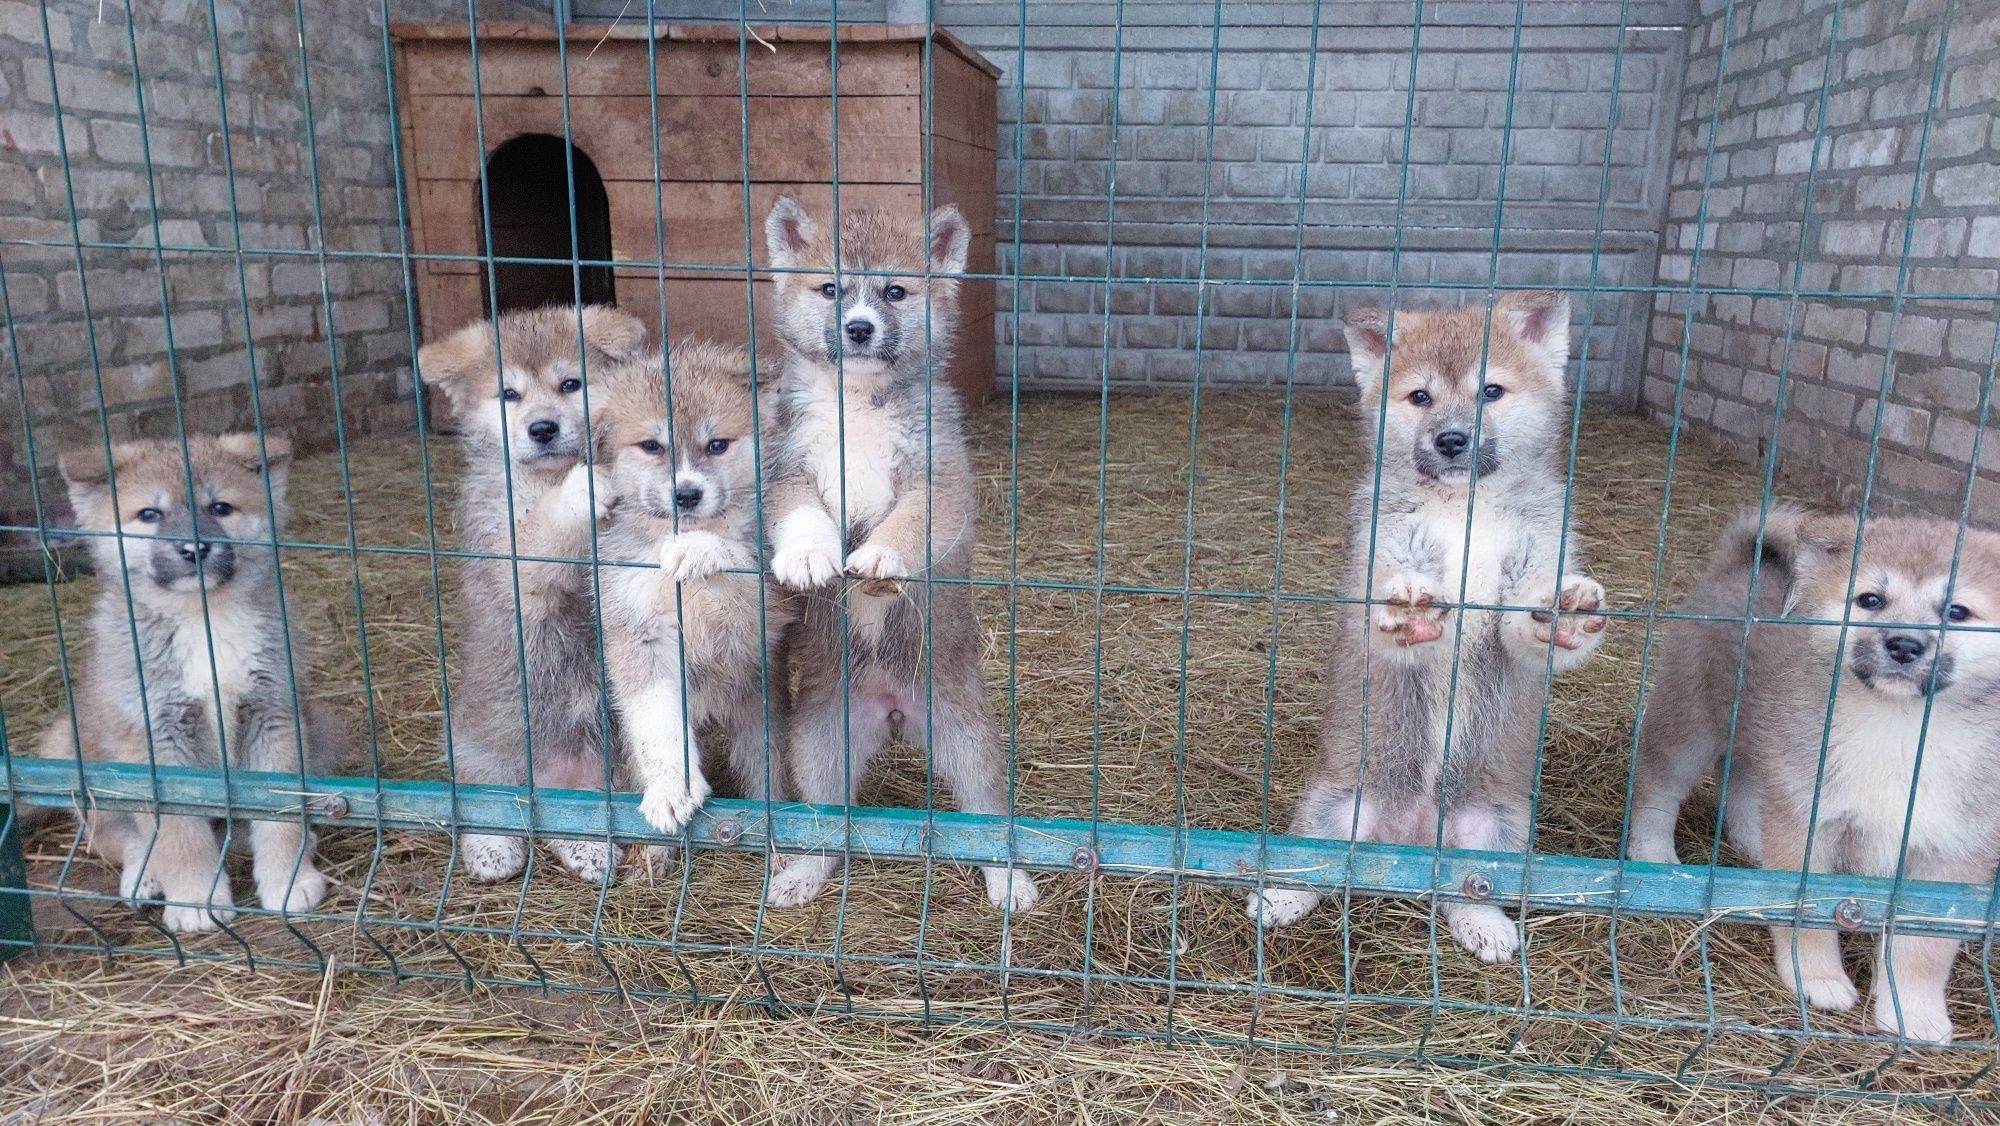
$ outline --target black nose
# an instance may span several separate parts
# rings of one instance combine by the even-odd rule
[[[1469,436],[1463,432],[1453,430],[1439,433],[1434,437],[1434,446],[1439,453],[1447,457],[1455,457],[1464,452],[1471,442]]]
[[[683,510],[691,510],[699,506],[703,498],[703,490],[696,486],[683,485],[676,488],[674,496],[676,506]]]
[[[1904,635],[1894,635],[1886,639],[1883,644],[1890,657],[1899,664],[1908,664],[1920,658],[1926,650],[1926,643],[1920,639]]]
[[[177,551],[184,560],[191,563],[204,559],[209,555],[212,545],[208,543],[183,542],[177,545]]]
[[[870,321],[863,319],[854,319],[845,324],[845,333],[849,340],[856,344],[865,344],[871,339],[874,333],[874,325]]]
[[[560,424],[552,420],[539,420],[530,424],[527,429],[530,438],[539,444],[547,444],[555,439],[560,433]]]

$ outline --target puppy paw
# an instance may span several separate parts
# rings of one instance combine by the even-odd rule
[[[659,559],[663,578],[678,583],[699,581],[738,564],[742,553],[732,544],[712,532],[694,530],[667,537],[661,544]]]
[[[1317,892],[1300,889],[1264,889],[1250,892],[1245,912],[1261,929],[1272,929],[1291,925],[1304,918],[1315,909],[1321,897]]]
[[[1645,863],[1674,864],[1680,863],[1672,837],[1662,838],[1635,835],[1628,841],[1627,858],[1632,861]]]
[[[310,912],[318,907],[325,897],[329,884],[324,875],[309,863],[301,865],[295,875],[287,866],[285,871],[272,877],[256,880],[260,904],[265,910],[288,913]]]
[[[842,565],[842,543],[839,531],[824,513],[811,509],[803,509],[785,518],[779,525],[773,537],[772,573],[780,584],[790,589],[803,591],[822,588],[839,576]]]
[[[163,898],[162,884],[151,869],[142,870],[135,864],[128,864],[120,872],[120,895],[124,900],[135,902],[153,901]]]
[[[1040,897],[1039,889],[1030,875],[1024,871],[995,866],[982,868],[988,900],[995,906],[1010,914],[1022,914],[1031,910],[1038,904]]]
[[[768,878],[765,901],[770,907],[785,908],[801,906],[811,901],[824,889],[835,869],[836,861],[831,858],[814,856],[799,856],[786,859],[781,866],[774,866]]]
[[[520,838],[508,836],[481,834],[472,834],[462,837],[460,844],[460,856],[468,872],[474,879],[485,882],[492,882],[514,878],[522,872],[527,862],[526,842]]]
[[[1541,644],[1552,643],[1560,649],[1585,655],[1601,644],[1608,619],[1594,612],[1602,609],[1606,596],[1604,589],[1596,580],[1583,576],[1569,576],[1554,600],[1555,610],[1539,610],[1531,612],[1530,617],[1534,623],[1533,636]]]
[[[1831,1011],[1848,1011],[1858,1003],[1859,995],[1857,988],[1844,970],[1835,967],[1824,971],[1810,971],[1798,974],[1782,971],[1779,976],[1782,985],[1789,990],[1795,990],[1813,1008]]]
[[[1947,1014],[1944,996],[1940,993],[1933,996],[1913,996],[1907,991],[1895,995],[1878,979],[1873,1006],[1873,1022],[1876,1029],[1922,1043],[1945,1046],[1953,1041],[1954,1028]],[[1900,1020],[1897,1011],[1898,999],[1901,1007]]]
[[[1410,647],[1435,641],[1442,637],[1448,608],[1440,604],[1442,597],[1431,580],[1410,572],[1399,572],[1377,586],[1373,596],[1381,602],[1371,609],[1374,627],[1400,647]]]
[[[656,830],[666,834],[680,834],[710,796],[711,789],[707,781],[698,771],[690,777],[661,779],[647,785],[643,793],[639,808],[642,815]]]
[[[660,882],[670,877],[681,852],[676,844],[639,846],[627,854],[628,859],[637,873],[648,882]]]
[[[1447,912],[1450,931],[1462,947],[1484,964],[1493,965],[1508,961],[1519,951],[1521,939],[1518,924],[1503,911],[1496,907],[1481,905],[1466,905]]]
[[[891,580],[907,577],[909,573],[908,567],[898,552],[891,548],[867,542],[846,557],[845,570],[849,575],[866,580]]]
[[[233,921],[235,914],[232,891],[224,884],[219,883],[209,894],[208,906],[189,904],[172,904],[164,907],[161,923],[170,931],[179,934],[188,934],[212,932]]]
[[[614,495],[610,477],[606,469],[579,464],[572,467],[560,485],[560,506],[565,518],[577,524],[608,519],[614,504]]]
[[[556,838],[548,841],[551,850],[563,866],[581,880],[590,883],[601,883],[613,869],[614,852],[611,845],[603,841]]]

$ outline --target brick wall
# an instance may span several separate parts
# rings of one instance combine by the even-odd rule
[[[1958,1],[1946,37],[1944,0],[1848,0],[1843,4],[1774,0],[1734,6],[1703,0],[1678,115],[1660,273],[1662,283],[1699,283],[1699,294],[1656,297],[1643,399],[1648,410],[1670,419],[1679,387],[1683,423],[1747,458],[1777,452],[1782,472],[1859,497],[1879,416],[1875,489],[1886,500],[1956,516],[1963,498],[1981,391],[1991,370],[2000,261],[2000,6]],[[2000,446],[1989,439],[1982,449],[1975,513],[1987,522],[2000,518]],[[1786,403],[1774,428],[1781,377]]]
[[[1290,287],[1245,283],[1291,278],[1299,226],[1301,156],[1306,158],[1303,275],[1310,282],[1386,284],[1396,272],[1411,302],[1467,299],[1426,284],[1486,282],[1493,263],[1503,138],[1512,126],[1499,228],[1500,285],[1589,284],[1625,285],[1651,282],[1664,202],[1665,159],[1681,65],[1685,3],[1539,1],[1525,4],[1516,55],[1513,0],[1428,3],[1420,36],[1412,36],[1412,4],[1321,0],[1318,67],[1307,89],[1312,3],[1223,4],[1219,55],[1211,66],[1215,4],[1125,0],[1121,35],[1113,2],[1028,5],[1025,34],[1018,3],[941,0],[937,17],[1001,66],[1001,270],[1072,279],[1022,282],[1018,321],[1005,310],[1014,289],[1002,283],[1001,372],[1008,371],[1018,327],[1020,379],[1031,388],[1095,388],[1103,367],[1109,302],[1110,378],[1122,386],[1186,385],[1194,373],[1196,288],[1157,281],[1202,275],[1203,192],[1209,195],[1202,370],[1206,383],[1273,386],[1285,379]],[[1643,297],[1602,293],[1593,302],[1587,387],[1635,402],[1649,308]],[[1300,292],[1297,381],[1311,387],[1346,381],[1335,308],[1351,302],[1382,303],[1385,293],[1312,287]],[[1413,40],[1419,55],[1405,206],[1398,208]],[[1206,144],[1211,78],[1216,88],[1213,163]],[[1021,250],[1015,259],[1009,220],[1019,214]],[[1107,209],[1113,222],[1107,286]],[[1608,192],[1599,190],[1609,143]],[[1116,206],[1106,205],[1115,170]]]

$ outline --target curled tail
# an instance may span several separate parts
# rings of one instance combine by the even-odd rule
[[[1774,584],[1781,589],[1790,583],[1800,548],[1802,531],[1811,515],[1806,509],[1787,503],[1778,503],[1765,510],[1750,508],[1739,512],[1721,533],[1711,559],[1711,573],[1746,570],[1756,566],[1763,575],[1760,584]]]

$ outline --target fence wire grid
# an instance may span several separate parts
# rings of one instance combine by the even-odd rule
[[[97,17],[92,49],[125,56],[145,193],[127,239],[90,217],[93,169],[71,165],[90,93],[70,73],[72,14],[44,2],[20,52],[51,135],[41,227],[0,227],[0,302],[28,506],[0,531],[38,545],[40,575],[0,592],[9,622],[0,721],[9,803],[0,844],[0,952],[169,959],[867,1016],[1880,1099],[1971,1111],[1996,1109],[1993,869],[1960,883],[1906,873],[1911,824],[1887,874],[1756,868],[1696,799],[1681,819],[1684,865],[1627,859],[1642,718],[1673,623],[1808,624],[1862,637],[1849,613],[1705,613],[1680,604],[1730,515],[1747,508],[1761,543],[1795,496],[1859,513],[1848,547],[1908,492],[1881,483],[1899,462],[1913,322],[1975,335],[1974,395],[1952,408],[1965,448],[1927,463],[1953,483],[1947,603],[1986,580],[1968,554],[1989,479],[1979,469],[1997,356],[1991,271],[1926,267],[1940,223],[1979,231],[1993,183],[1936,215],[1927,170],[1967,152],[1945,122],[1975,66],[2000,67],[1994,15],[1984,4],[1707,0],[1662,26],[1663,4],[1483,5],[1484,25],[1420,0],[1388,14],[1317,0],[1266,28],[1304,67],[1286,122],[1264,132],[1254,160],[1283,179],[1258,221],[1267,269],[1245,270],[1232,140],[1241,93],[1221,76],[1244,53],[1231,5],[837,5],[786,14],[746,3],[726,19],[651,2],[616,10],[369,12],[394,191],[378,247],[330,235],[355,197],[322,188],[325,164],[348,156],[315,113],[314,2],[247,16],[206,0],[208,160],[228,190],[194,238],[153,150],[162,84],[140,66],[149,5]],[[564,305],[614,298],[666,338],[738,336],[769,386],[781,352],[767,325],[775,275],[761,243],[774,185],[802,186],[759,161],[824,146],[819,222],[883,193],[857,161],[882,159],[841,58],[906,43],[921,165],[899,199],[913,220],[944,204],[934,115],[961,107],[937,82],[945,54],[992,63],[996,213],[959,288],[995,297],[997,397],[966,412],[981,537],[969,576],[905,579],[969,591],[1007,766],[1007,814],[958,812],[925,747],[902,746],[874,768],[855,807],[717,796],[676,836],[656,832],[607,759],[595,789],[454,781],[451,729],[460,616],[512,604],[518,664],[532,645],[519,616],[524,564],[585,563],[593,576],[654,563],[571,556],[464,548],[448,500],[465,458],[407,365],[441,333],[425,303],[477,290],[472,319],[502,314],[512,279],[559,277]],[[1442,798],[1426,845],[1285,835],[1316,750],[1321,682],[1342,608],[1389,606],[1382,590],[1352,589],[1338,560],[1378,550],[1379,514],[1349,535],[1344,495],[1399,474],[1385,383],[1358,407],[1334,372],[1339,313],[1378,305],[1390,365],[1413,312],[1461,303],[1481,311],[1480,366],[1513,291],[1559,291],[1577,327],[1549,470],[1563,481],[1558,582],[1574,547],[1607,589],[1605,650],[1582,672],[1541,671],[1526,845],[1498,852],[1447,847]],[[299,446],[289,483],[266,474],[262,503],[293,521],[238,540],[193,523],[194,547],[271,552],[293,740],[303,741],[315,701],[339,712],[353,750],[339,772],[176,765],[146,736],[146,762],[106,762],[76,738],[63,758],[36,757],[43,731],[75,711],[94,581],[72,573],[92,537],[136,555],[185,537],[78,527],[49,468],[80,437],[116,495],[116,444],[141,432],[175,442],[191,496],[213,372],[184,370],[174,332],[188,317],[175,269],[220,259],[235,288],[219,341],[232,350],[256,461]],[[73,821],[41,815],[82,805],[135,813],[149,854],[167,816],[215,819],[221,840],[210,888],[231,889],[232,850],[273,824],[312,830],[332,889],[306,910],[241,903],[214,934],[182,933],[133,895]],[[1510,179],[1547,173],[1515,158],[1516,137],[1562,133],[1524,73],[1545,74],[1553,7],[1608,34],[1603,118],[1572,126],[1567,169],[1592,179],[1565,265],[1518,248]],[[1857,41],[1907,27],[1910,109],[1894,128],[1907,181],[1862,269],[1825,269],[1819,252],[1859,124],[1833,107],[1875,87]],[[512,124],[490,128],[481,52],[548,51],[560,126],[560,253],[503,253],[515,186],[489,175]],[[1767,276],[1711,266],[1745,204],[1729,169],[1780,147],[1734,125],[1752,69],[1784,35],[1803,121],[1789,259]],[[1318,182],[1356,108],[1330,81],[1354,26],[1402,40],[1378,92],[1402,104],[1381,159],[1393,199],[1354,223],[1370,245],[1329,244]],[[1457,204],[1491,210],[1483,228],[1444,217],[1425,154],[1443,132],[1422,68],[1478,42],[1505,63],[1491,176]],[[1105,66],[1101,151],[1063,192],[1044,182],[1034,58],[1068,35]],[[1962,941],[1947,993],[1954,1037],[1942,1047],[1872,1025],[1868,1002],[1889,980],[1852,960],[1888,933]],[[407,426],[358,427],[363,405],[343,400],[345,279],[372,267],[392,277]],[[1843,408],[1863,444],[1829,489],[1791,471],[1793,426],[1824,420],[1824,312],[1859,310],[1880,362]],[[283,173],[241,169],[231,121],[270,115],[295,113],[310,217],[298,247],[246,217],[237,188],[281,185]],[[1735,363],[1770,384],[1743,459],[1713,452],[1705,334],[1753,309],[1776,343]],[[1629,43],[1676,41],[1640,61],[1681,75],[1648,88],[1657,254],[1617,227]],[[1863,1001],[1848,1013],[1809,1008],[1772,971],[1770,926],[1845,934]],[[139,422],[127,409],[123,315],[92,310],[108,261],[121,290],[144,281],[161,328],[164,412]],[[728,262],[669,253],[696,142],[730,151]],[[23,265],[53,256],[75,291],[85,358],[67,368],[36,361],[40,305],[16,315]],[[1193,13],[1194,121],[1123,120],[1169,22]],[[412,45],[465,51],[473,135],[445,139],[411,116]],[[691,40],[724,45],[722,137],[680,133],[669,53]],[[1121,190],[1121,172],[1199,209],[1172,270],[1122,252],[1121,235],[1153,220]],[[1129,376],[1132,295],[1171,320],[1186,379],[1140,390]],[[471,145],[469,249],[450,242],[419,166],[445,145]],[[571,88],[599,52],[625,52],[643,75],[635,153],[594,88]],[[827,84],[823,133],[764,131],[783,58]],[[295,49],[266,89],[220,65],[244,19],[282,22]],[[801,908],[765,906],[766,861],[810,852],[843,861],[827,894]],[[1448,911],[1473,902],[1519,915],[1524,940],[1490,967],[1458,948]],[[611,203],[644,199],[652,245],[598,236],[610,158],[651,168]],[[300,344],[324,353],[324,415],[266,412]],[[1246,892],[1316,889],[1329,903],[1296,927],[1261,929],[1243,914]],[[526,869],[516,880],[473,881],[462,841],[480,834],[526,838]],[[316,326],[302,335],[264,314],[272,269],[303,265]],[[974,864],[1040,873],[1041,904],[1021,913],[988,906]],[[1274,335],[1260,387],[1243,389],[1235,298],[1247,294]],[[1193,174],[1162,190],[1124,150],[1172,132]],[[593,881],[562,870],[549,841],[599,842],[622,862]],[[1440,645],[1464,648],[1466,612],[1547,613],[1460,593]],[[127,569],[120,594],[141,697],[151,662]],[[507,563],[511,589],[459,591],[456,567],[477,558]],[[1848,683],[1827,682],[1814,801]],[[1062,349],[1088,369],[1052,396],[1036,365]],[[44,410],[56,378],[85,388],[83,419]],[[200,653],[216,686],[233,654],[215,621]],[[960,393],[939,371],[920,420],[928,459],[940,400]],[[1475,277],[1433,263],[1442,237],[1465,238]],[[1991,633],[1978,622],[1910,620],[1927,637]],[[933,275],[835,266],[834,284]],[[594,725],[613,744],[618,702],[600,688]],[[1469,561],[1480,497],[1475,467],[1460,549]],[[1844,568],[1847,604],[1869,587],[1858,553]],[[759,679],[782,695],[793,673],[766,658]],[[947,36],[955,16],[980,21],[972,49]],[[1731,669],[1730,744],[1748,676]],[[923,339],[979,335],[925,316]],[[1493,423],[1482,401],[1470,413],[1473,450]],[[1453,656],[1450,691],[1481,673]],[[594,356],[577,351],[587,413]]]

